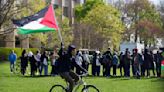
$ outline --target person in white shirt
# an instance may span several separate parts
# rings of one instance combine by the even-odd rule
[[[41,60],[41,55],[39,49],[36,53],[36,55],[34,57],[37,62],[36,66],[37,64],[37,70],[40,74],[41,72],[41,62],[40,58]]]
[[[90,63],[89,56],[87,51],[84,52],[82,58],[83,56],[83,66],[82,64],[83,68],[85,68],[88,72],[88,68]]]
[[[99,76],[100,74],[100,66],[101,68],[100,58],[101,56],[100,51],[96,51],[94,57],[93,57],[92,70],[92,75],[95,76]]]
[[[77,51],[77,54],[75,58],[75,62],[80,66],[82,66],[83,61],[82,57],[82,53],[79,51]],[[80,75],[81,73],[81,72],[77,67],[76,69],[76,73]]]

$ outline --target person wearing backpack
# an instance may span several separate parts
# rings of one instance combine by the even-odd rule
[[[62,43],[61,44],[61,48],[58,54],[59,56],[59,58],[57,60],[58,73],[62,78],[66,80],[67,83],[68,81],[69,86],[67,90],[67,92],[72,92],[73,89],[76,84],[78,84],[78,83],[80,79],[80,78],[77,73],[76,73],[72,70],[72,66],[73,67],[79,68],[82,72],[88,73],[83,67],[78,65],[75,60],[75,54],[76,50],[75,52],[76,47],[73,45],[69,45],[67,51],[64,51],[64,47]]]

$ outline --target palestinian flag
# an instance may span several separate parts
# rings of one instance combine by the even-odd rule
[[[14,24],[17,26],[18,30],[18,34],[29,34],[34,33],[45,32],[58,30],[58,27],[57,22],[55,17],[54,8],[53,10],[53,5],[49,5],[51,6],[45,8],[41,10],[35,14],[27,17],[25,17],[19,20],[11,20],[13,21],[13,25]]]

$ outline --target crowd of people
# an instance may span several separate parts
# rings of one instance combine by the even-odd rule
[[[118,76],[117,73],[117,68],[121,69],[120,70],[120,76],[130,77],[130,72],[132,72],[132,76],[133,76],[139,79],[141,76],[145,76],[149,78],[150,76],[150,71],[152,71],[153,76],[161,77],[161,63],[164,58],[163,53],[158,51],[157,52],[156,54],[153,54],[153,52],[147,49],[143,50],[142,53],[138,53],[138,50],[134,48],[131,54],[128,48],[127,48],[125,52],[122,52],[118,55],[117,51],[112,54],[110,48],[106,51],[102,56],[98,51],[94,56],[94,57],[92,65],[92,75],[96,75],[99,76],[100,72],[100,67],[102,64],[103,68],[103,76],[111,77],[111,68],[113,68],[113,76]],[[99,63],[96,62],[100,61],[99,62]]]
[[[92,76],[100,76],[100,72],[102,71],[103,72],[103,76],[107,77],[114,76],[118,76],[131,77],[130,72],[132,72],[133,76],[137,78],[141,78],[139,77],[144,76],[150,77],[150,71],[152,71],[153,76],[161,77],[161,63],[164,58],[162,52],[157,51],[156,55],[151,51],[147,49],[143,50],[142,53],[138,53],[138,49],[133,49],[132,53],[131,54],[128,48],[127,48],[125,52],[121,52],[119,53],[115,51],[112,53],[109,47],[108,50],[104,53],[99,52],[101,51],[95,51],[94,55],[93,56],[89,55],[89,51],[77,51],[75,55],[74,56],[74,60],[76,64],[82,67],[88,71],[89,65],[91,66]],[[58,75],[58,63],[60,55],[59,54],[56,50],[52,52],[50,52],[44,51],[41,55],[40,51],[37,51],[34,55],[32,51],[27,52],[26,50],[23,50],[22,54],[20,58],[20,70],[22,75],[26,75],[27,66],[28,68],[30,64],[30,72],[31,76],[39,75],[43,75],[47,76],[47,75],[51,75],[53,76]],[[10,66],[11,72],[14,72],[14,67],[16,59],[17,61],[17,56],[14,52],[13,50],[12,50],[9,56]],[[80,75],[84,71],[82,71],[78,68],[72,66],[71,69],[75,71],[76,73]],[[51,65],[51,73],[49,74],[49,69],[49,65]],[[120,73],[116,73],[118,72],[117,70],[119,67]],[[111,70],[113,70],[112,73],[114,74],[111,74]],[[45,71],[44,72],[44,73],[41,72]]]
[[[57,53],[57,50],[54,51],[49,53],[49,52],[44,51],[41,55],[40,51],[37,51],[35,55],[30,50],[27,54],[27,51],[25,50],[24,49],[20,58],[21,72],[22,75],[28,74],[26,72],[28,65],[30,65],[31,71],[31,76],[35,76],[38,72],[38,75],[42,76],[42,72],[44,69],[44,74],[45,76],[49,75],[48,68],[50,64],[52,66],[50,75],[54,76],[56,75],[60,75],[65,81],[69,83],[69,87],[67,89],[68,92],[72,92],[74,86],[81,83],[79,75],[83,74],[87,74],[88,76],[89,69],[90,71],[89,66],[91,66],[92,76],[100,76],[100,71],[102,71],[104,77],[119,76],[123,76],[129,78],[131,76],[130,72],[132,72],[133,76],[138,79],[140,79],[142,75],[143,76],[150,77],[150,70],[152,70],[153,75],[159,77],[161,77],[161,63],[164,59],[164,53],[162,52],[157,51],[156,55],[155,53],[154,55],[152,51],[146,49],[140,53],[139,54],[137,49],[133,49],[132,53],[131,54],[128,48],[127,48],[125,52],[121,52],[120,55],[118,52],[114,51],[114,53],[112,53],[110,48],[104,53],[103,54],[99,51],[95,51],[94,55],[92,57],[90,56],[88,51],[77,51],[76,53],[76,49],[74,45],[69,45],[67,50],[65,51],[62,44],[61,43],[61,48]],[[13,50],[9,56],[11,72],[14,72],[14,67],[17,56]],[[118,75],[117,70],[117,68],[120,68],[120,75]],[[111,67],[113,71],[113,74],[111,74]]]

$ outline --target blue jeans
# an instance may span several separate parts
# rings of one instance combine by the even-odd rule
[[[130,64],[126,64],[128,65],[125,65],[125,77],[130,77]]]
[[[140,72],[139,65],[134,65],[134,68],[135,76],[140,77]]]
[[[100,66],[96,66],[96,75],[99,76],[100,74]]]
[[[15,66],[15,64],[10,62],[10,71],[13,72],[14,72]]]
[[[44,75],[48,75],[48,65],[44,65],[43,63],[44,73]]]

